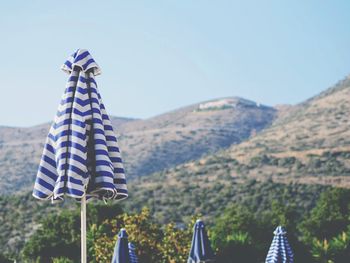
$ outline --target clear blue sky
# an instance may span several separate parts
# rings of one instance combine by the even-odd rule
[[[350,1],[260,1],[165,0],[139,1],[14,1],[3,1],[0,5],[0,28],[1,36],[0,47],[1,61],[0,66],[1,82],[0,125],[29,126],[52,120],[64,88],[67,76],[59,69],[65,58],[79,48],[88,48],[104,73],[98,77],[99,88],[109,113],[118,116],[146,118],[192,103],[224,96],[240,96],[270,105],[285,103],[297,103],[327,88],[350,73]]]

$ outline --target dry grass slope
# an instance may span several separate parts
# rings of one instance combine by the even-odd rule
[[[187,163],[182,164],[168,170],[145,177],[138,178],[132,186],[131,196],[132,201],[126,203],[132,208],[139,208],[140,204],[151,207],[159,219],[166,221],[170,218],[179,218],[196,213],[211,215],[221,207],[225,206],[229,203],[242,203],[244,196],[256,197],[256,209],[259,209],[263,199],[275,191],[275,187],[282,184],[291,189],[301,189],[300,193],[310,195],[302,197],[300,201],[305,200],[312,200],[317,193],[330,186],[350,187],[350,78],[346,78],[333,87],[299,105],[278,107],[278,116],[271,126],[241,143],[232,145],[228,148]],[[260,191],[261,186],[268,187]]]
[[[272,125],[256,135],[237,145],[233,144],[229,148],[188,163],[183,164],[167,171],[158,176],[143,178],[142,185],[147,188],[154,189],[167,187],[181,189],[189,182],[184,177],[190,177],[192,184],[204,190],[214,184],[231,185],[235,183],[242,183],[252,180],[285,183],[318,184],[345,187],[350,187],[350,78],[346,78],[333,87],[301,104],[291,107],[284,107]]]
[[[204,155],[209,154],[238,143],[248,138],[271,124],[276,115],[276,109],[256,104],[256,103],[239,98],[230,98],[233,104],[227,107],[203,110],[198,110],[200,103],[145,120],[139,120],[113,117],[112,121],[118,132],[123,157],[129,179],[146,175],[166,169],[188,161],[197,159]],[[9,194],[20,190],[25,191],[32,189],[33,184],[49,124],[26,128],[0,127],[0,194]]]

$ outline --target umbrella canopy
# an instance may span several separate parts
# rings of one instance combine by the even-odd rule
[[[112,263],[132,263],[131,259],[130,259],[128,243],[128,237],[127,233],[125,229],[121,229],[118,235],[118,238],[115,246],[114,253],[112,261]]]
[[[138,263],[138,259],[136,253],[136,249],[134,245],[133,245],[130,241],[128,245],[129,249],[130,263]]]
[[[273,239],[266,258],[266,263],[293,263],[293,253],[286,236],[286,232],[283,226],[278,226],[274,232],[274,236],[275,235]]]
[[[214,254],[212,249],[210,245],[210,242],[206,233],[204,224],[201,220],[197,220],[194,226],[194,230],[191,248],[190,253],[188,260],[188,263],[211,262],[214,258]]]
[[[55,118],[49,132],[43,152],[33,191],[33,196],[39,199],[50,199],[54,201],[64,200],[64,195],[80,200],[86,194],[87,199],[94,197],[101,199],[122,199],[128,196],[124,171],[117,140],[110,119],[107,114],[94,77],[102,72],[87,50],[79,49],[62,65],[62,70],[69,74],[69,79]]]

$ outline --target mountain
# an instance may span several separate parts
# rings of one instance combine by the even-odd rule
[[[215,100],[196,104],[148,119],[131,122],[119,127],[121,134],[120,141],[129,178],[150,174],[191,160],[195,160],[207,154],[213,153],[221,149],[226,148],[233,144],[237,144],[255,134],[271,124],[276,115],[276,109],[262,105],[240,98],[233,97]]]
[[[275,181],[286,182],[327,184],[350,188],[350,87],[350,76],[329,89],[288,110],[286,114],[280,115],[268,129],[236,147],[232,146],[222,154],[252,168],[245,175],[252,178],[271,178]]]
[[[240,204],[250,208],[261,216],[270,209],[273,200],[285,206],[291,203],[296,205],[300,215],[307,215],[322,192],[332,186],[350,187],[350,139],[349,135],[350,97],[350,78],[346,78],[333,87],[297,105],[280,105],[273,108],[265,106],[240,98],[224,98],[196,104],[145,120],[139,120],[113,117],[112,121],[117,129],[129,179],[129,198],[121,203],[125,211],[138,211],[144,206],[149,207],[155,219],[163,223],[173,220],[180,223],[188,221],[191,216],[201,214],[203,219],[210,224],[231,204]],[[32,186],[44,141],[50,124],[44,124],[28,128],[0,127],[0,194],[9,194],[0,197],[0,250],[16,253],[38,225],[41,218],[48,213],[57,213],[60,207],[53,207],[47,202],[36,202],[29,193]],[[9,195],[20,191],[26,194],[13,196]]]
[[[221,212],[219,208],[231,203],[240,203],[245,200],[248,192],[251,199],[255,197],[264,183],[268,183],[270,190],[264,191],[267,196],[279,184],[285,184],[292,189],[304,187],[303,193],[310,192],[305,190],[317,186],[321,187],[307,198],[313,199],[312,195],[328,186],[350,187],[350,78],[348,77],[331,88],[312,98],[300,104],[293,106],[281,106],[282,110],[278,114],[272,125],[241,143],[198,159],[150,176],[138,178],[131,186],[131,196],[132,202],[127,203],[130,209],[138,209],[144,205],[152,207],[156,217],[166,221],[171,219],[178,220],[195,213],[202,213],[207,217],[212,217]],[[265,197],[260,194],[257,203],[262,202]],[[255,209],[262,209],[258,204]]]
[[[241,98],[233,97],[199,103],[151,118],[144,120],[112,117],[112,122],[119,136],[120,144],[127,174],[130,179],[167,169],[188,161],[197,159],[204,155],[209,154],[238,143],[257,133],[270,125],[276,116],[276,112],[274,108],[258,104]],[[32,188],[41,154],[49,127],[49,123],[27,128],[0,127],[0,194],[9,194],[21,191],[28,191]]]
[[[34,172],[37,168],[44,141],[48,131],[48,125],[46,124],[41,125],[29,128],[22,128],[0,127],[0,175],[0,185],[2,189],[0,194],[4,194],[12,192],[12,191],[26,188],[27,189],[33,185]]]

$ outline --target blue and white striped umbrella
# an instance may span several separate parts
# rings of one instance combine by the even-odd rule
[[[293,263],[293,253],[286,236],[286,232],[284,228],[282,226],[278,226],[274,232],[274,237],[273,239],[266,258],[266,263]]]
[[[197,220],[194,226],[194,230],[191,248],[189,257],[188,259],[188,263],[210,262],[214,260],[214,254],[212,249],[210,245],[210,242],[206,233],[204,224],[201,220]]]
[[[69,74],[69,79],[54,121],[48,134],[38,171],[33,192],[33,196],[39,199],[50,199],[54,201],[63,200],[65,195],[79,200],[86,194],[87,199],[94,197],[101,199],[122,199],[127,197],[127,191],[125,175],[117,141],[110,119],[107,114],[96,84],[95,76],[100,74],[101,70],[87,50],[79,49],[62,66],[63,71]]]
[[[138,263],[138,259],[136,253],[136,249],[134,245],[133,245],[130,241],[128,245],[129,249],[130,263]]]
[[[128,241],[128,237],[127,233],[125,229],[121,229],[118,235],[118,238],[115,247],[113,256],[112,261],[111,263],[132,263],[132,261],[130,259]]]

